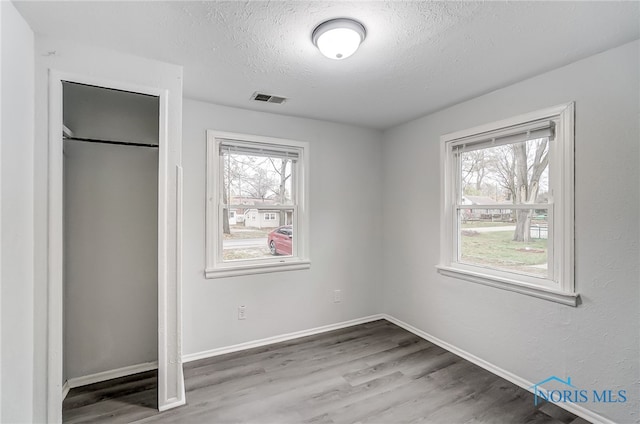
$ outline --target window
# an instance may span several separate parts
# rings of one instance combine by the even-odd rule
[[[304,269],[310,266],[308,255],[308,195],[307,188],[308,152],[308,143],[266,137],[209,131],[207,133],[207,174],[206,251],[207,265],[205,274],[209,278],[289,270]],[[231,219],[233,210],[244,210],[247,218],[243,220]],[[285,241],[276,236],[276,229],[285,225],[288,233]]]
[[[573,168],[573,103],[483,126],[442,136],[444,166],[442,202],[441,264],[437,267],[442,274],[575,306],[579,297],[574,291],[573,268]]]

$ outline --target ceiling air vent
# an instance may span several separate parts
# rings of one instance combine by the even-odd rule
[[[252,96],[251,98],[256,101],[261,102],[280,104],[284,103],[287,99],[284,97],[255,92]]]

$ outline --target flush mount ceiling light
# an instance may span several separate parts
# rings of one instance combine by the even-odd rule
[[[358,48],[360,44],[366,38],[366,30],[362,24],[352,19],[344,18],[339,18],[327,21],[316,27],[312,34],[312,39],[313,43],[320,51],[326,57],[337,60],[342,60],[352,55]]]

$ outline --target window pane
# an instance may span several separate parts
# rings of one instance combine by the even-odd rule
[[[547,278],[548,252],[547,245],[549,233],[548,228],[548,210],[517,209],[465,209],[461,207],[458,214],[458,225],[460,237],[459,262],[513,272],[523,273]]]
[[[230,261],[265,258],[272,258],[276,256],[293,256],[293,236],[294,210],[273,210],[253,208],[235,209],[235,219],[229,218],[229,224],[227,229],[224,221],[227,214],[223,211],[223,221],[221,225],[222,229],[221,233],[224,234],[222,255],[223,261]]]
[[[222,151],[222,161],[223,203],[228,204],[236,204],[262,206],[269,205],[294,205],[293,192],[293,167],[294,159],[277,157],[260,156],[248,154],[231,153],[227,151]]]
[[[547,137],[533,140],[460,153],[460,173],[459,177],[460,188],[458,201],[462,204],[481,204],[548,203],[549,197],[549,141]]]

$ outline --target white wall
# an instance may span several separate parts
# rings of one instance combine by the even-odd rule
[[[33,327],[34,323],[33,288],[34,235],[33,230],[33,175],[34,63],[33,54],[34,36],[28,25],[10,2],[3,0],[0,4],[1,26],[1,80],[0,84],[1,102],[1,192],[1,288],[0,295],[1,350],[0,381],[2,386],[0,402],[1,408],[0,422],[6,423],[31,422],[33,395]]]
[[[382,195],[379,188],[382,182],[380,132],[350,126],[219,106],[186,99],[184,103],[183,154],[185,190],[184,197],[184,261],[183,288],[184,354],[192,354],[244,342],[367,316],[379,312],[380,298],[380,234]],[[309,141],[310,147],[310,240],[311,269],[222,279],[205,279],[205,133],[207,129],[236,132]],[[247,320],[237,321],[238,305],[247,305]],[[343,303],[333,303],[333,289],[342,289]]]
[[[383,232],[384,253],[384,311],[432,335],[529,381],[537,382],[551,375],[570,377],[579,388],[628,390],[627,404],[582,404],[587,408],[620,423],[638,422],[640,409],[639,374],[639,212],[639,45],[636,41],[386,131],[383,150],[384,164],[384,224],[395,229]],[[441,162],[439,137],[444,134],[574,100],[576,104],[575,174],[576,286],[584,304],[574,308],[507,291],[442,276],[435,269],[439,256]],[[401,226],[397,221],[398,205],[411,212]]]
[[[386,312],[528,380],[535,381],[553,374],[569,376],[584,387],[629,389],[628,405],[587,405],[592,409],[618,422],[635,422],[638,409],[638,313],[638,42],[531,79],[388,131],[381,146],[378,132],[324,122],[234,109],[188,100],[184,103],[184,312],[184,354],[188,354],[378,313]],[[440,276],[435,271],[439,250],[440,135],[571,100],[576,100],[576,284],[584,303],[577,309]],[[47,122],[47,67],[152,86],[180,77],[179,69],[139,58],[41,37],[36,43],[36,128],[35,153],[30,143],[7,144],[4,127],[9,119],[16,134],[29,134],[29,99],[22,91],[6,96],[6,72],[21,72],[10,87],[20,81],[30,88],[31,32],[9,3],[2,1],[2,244],[6,238],[6,176],[21,182],[20,213],[9,221],[29,233],[27,222],[34,206],[29,204],[33,166],[27,157],[35,156],[35,308],[30,304],[30,269],[18,271],[20,284],[7,286],[7,249],[2,250],[2,381],[12,382],[12,392],[2,391],[2,420],[44,422],[46,416]],[[311,270],[213,280],[204,279],[204,212],[205,132],[208,128],[311,141]],[[20,267],[32,247],[27,236],[19,252],[11,245],[11,266]],[[5,98],[25,109],[18,120],[6,118]],[[6,344],[25,347],[7,370]],[[35,325],[33,386],[29,380],[31,347],[29,337],[31,324]],[[343,289],[344,303],[333,304],[331,295],[334,288]],[[237,321],[237,305],[247,305],[248,320]],[[23,318],[19,329],[8,327],[6,317]],[[397,223],[398,210],[411,210],[402,226]],[[9,304],[5,296],[8,289],[17,292]],[[31,418],[31,389],[34,397],[34,414]],[[7,153],[16,164],[6,164]],[[181,98],[173,98],[179,110]]]
[[[65,228],[64,365],[63,380],[80,377],[157,360],[158,305],[157,238],[158,148],[113,145],[67,140],[64,147],[65,175]]]

